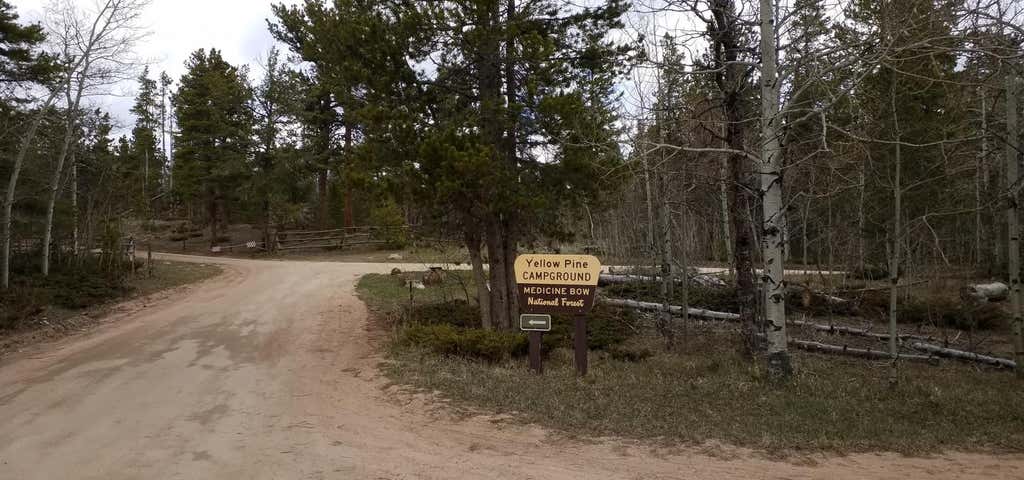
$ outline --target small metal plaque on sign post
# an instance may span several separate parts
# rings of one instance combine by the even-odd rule
[[[536,314],[522,314],[520,317],[520,327],[522,331],[550,332],[552,328],[552,318],[550,315]]]

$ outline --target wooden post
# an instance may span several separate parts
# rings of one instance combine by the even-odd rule
[[[577,315],[574,320],[574,339],[575,361],[577,372],[580,377],[586,376],[588,369],[588,360],[587,337],[586,318],[582,315]]]
[[[542,336],[542,332],[536,331],[531,331],[528,336],[529,340],[529,368],[534,372],[538,374],[543,374],[543,367],[541,354]]]
[[[147,244],[147,263],[148,275],[151,279],[153,276],[153,258],[152,243],[150,240]]]

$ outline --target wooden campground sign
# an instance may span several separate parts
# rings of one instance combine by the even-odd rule
[[[586,314],[593,308],[601,267],[600,261],[596,257],[587,255],[552,255],[527,254],[518,256],[514,266],[520,309],[526,314]]]
[[[587,255],[551,255],[528,254],[517,257],[514,267],[520,308],[523,313],[520,319],[520,329],[529,333],[529,367],[537,373],[543,373],[541,349],[542,333],[552,329],[551,314],[571,314],[575,316],[573,338],[575,366],[580,377],[586,375],[588,367],[588,353],[585,314],[590,312],[594,305],[601,267],[600,262],[596,257]]]

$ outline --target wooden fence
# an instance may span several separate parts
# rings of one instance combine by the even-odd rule
[[[274,234],[274,249],[281,251],[307,249],[338,249],[355,246],[368,245],[384,245],[396,237],[404,234],[409,239],[415,229],[411,226],[396,226],[392,227],[370,226],[350,227],[330,230],[308,231],[279,231]]]

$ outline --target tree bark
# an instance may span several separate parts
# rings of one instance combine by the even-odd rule
[[[328,174],[328,170],[325,166],[317,172],[318,209],[318,227],[321,229],[328,229],[329,205],[328,199],[329,195]]]
[[[78,195],[78,179],[77,158],[74,151],[72,152],[71,165],[71,192],[72,214],[72,219],[73,251],[76,258],[78,257],[80,250],[80,219]]]
[[[508,283],[513,274],[513,264],[508,261],[509,255],[507,247],[506,231],[500,219],[493,218],[487,221],[487,247],[490,268],[489,272],[490,282],[490,308],[492,324],[498,328],[506,330],[511,328],[513,320],[512,313],[515,294],[515,284]]]
[[[982,193],[984,185],[984,167],[987,162],[988,152],[988,132],[987,103],[984,92],[984,88],[979,87],[979,92],[981,99],[981,150],[978,157],[975,175],[975,242],[974,249],[975,253],[974,262],[976,267],[981,267],[983,260],[983,216]]]
[[[481,253],[482,243],[481,235],[476,227],[466,227],[465,240],[467,248],[469,252],[473,275],[476,286],[478,303],[482,328],[490,330],[494,328],[491,317],[490,298],[490,290],[488,287],[488,280],[485,272]]]
[[[721,213],[720,221],[721,221],[720,227],[722,231],[725,254],[725,262],[728,263],[733,260],[733,242],[731,234],[730,205],[730,198],[728,185],[729,173],[729,161],[728,156],[723,156],[720,165],[720,173],[719,182]],[[727,136],[723,125],[723,137]]]
[[[734,238],[734,262],[738,300],[744,333],[744,353],[751,357],[758,351],[755,320],[758,300],[753,276],[753,235],[750,215],[754,204],[752,183],[748,159],[745,153],[746,128],[744,121],[744,109],[746,82],[745,66],[738,62],[741,45],[739,28],[741,23],[737,17],[735,3],[731,0],[712,0],[711,9],[714,22],[713,35],[716,41],[714,49],[716,60],[722,66],[720,75],[716,80],[723,95],[723,109],[726,125],[726,142],[731,152],[728,157],[731,185],[729,200]]]
[[[900,268],[900,252],[902,248],[902,150],[900,126],[896,108],[895,85],[891,90],[891,106],[893,110],[893,120],[895,135],[895,170],[893,184],[893,198],[894,202],[893,217],[893,230],[890,267],[890,280],[891,284],[889,306],[889,349],[892,363],[891,364],[889,380],[890,384],[895,385],[898,380],[898,362],[897,309],[899,284],[901,279]]]
[[[46,212],[41,257],[41,274],[45,277],[49,275],[50,261],[50,252],[52,240],[54,210],[59,191],[65,163],[73,142],[79,105],[84,92],[85,84],[90,63],[87,61],[83,64],[82,71],[79,75],[79,83],[73,97],[72,94],[72,85],[70,81],[66,83],[67,117],[65,125],[65,133],[49,187],[49,195]]]
[[[763,200],[761,241],[764,270],[762,275],[768,356],[768,374],[776,378],[788,377],[793,372],[787,348],[785,299],[786,295],[786,284],[784,276],[784,211],[782,199],[782,168],[779,117],[779,87],[776,55],[774,7],[772,0],[760,0],[760,23],[762,64],[761,87],[761,154],[760,165],[761,193]]]
[[[662,302],[665,309],[660,326],[666,341],[666,349],[673,350],[675,342],[674,333],[668,313],[668,307],[674,294],[672,272],[672,247],[671,208],[669,198],[669,170],[665,153],[665,148],[661,146],[659,150],[660,156],[660,166],[658,170],[659,209],[658,218],[660,226],[658,250],[660,254],[661,294]],[[662,113],[658,118],[657,125],[659,140],[662,145],[666,145],[665,122],[665,117]],[[667,97],[671,98],[670,91]]]
[[[1016,75],[1007,64],[1008,70],[1005,77],[1006,99],[1006,117],[1007,133],[1005,185],[1008,197],[1006,202],[1007,244],[1007,254],[1011,305],[1013,321],[1016,366],[1024,364],[1024,316],[1022,316],[1022,290],[1020,280],[1020,235],[1018,203],[1019,157],[1020,143],[1018,125],[1018,88]],[[1024,368],[1015,368],[1019,377],[1024,377]]]
[[[354,227],[354,207],[352,201],[352,192],[351,186],[344,182],[343,206],[344,212],[344,217],[343,221],[344,227],[349,228]],[[344,125],[345,130],[344,139],[344,150],[348,160],[347,165],[351,164],[352,147],[353,137],[351,124],[346,121]]]

